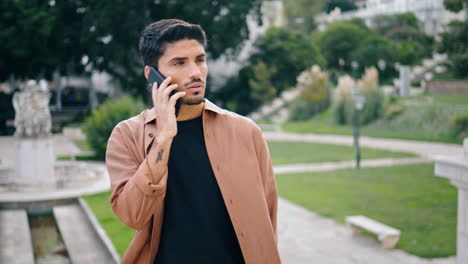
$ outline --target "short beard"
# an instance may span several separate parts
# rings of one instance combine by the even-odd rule
[[[196,96],[196,97],[187,98],[183,98],[183,104],[190,105],[198,105],[204,102],[204,97],[200,96]]]

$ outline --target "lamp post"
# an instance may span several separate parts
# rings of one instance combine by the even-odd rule
[[[359,67],[359,63],[356,61],[352,61],[351,64],[351,66],[353,70],[353,74],[354,74],[353,78],[357,79],[358,78],[357,75],[357,70]]]
[[[381,82],[383,80],[385,68],[386,68],[386,61],[382,59],[379,59],[377,63],[379,69],[380,69],[382,77],[381,80],[382,78]]]
[[[355,155],[356,157],[356,168],[360,169],[360,162],[361,156],[359,143],[359,139],[360,117],[360,113],[363,108],[365,101],[365,97],[362,95],[357,87],[352,88],[352,99],[354,103],[355,110],[354,119],[354,127],[353,131],[354,145],[356,149]]]

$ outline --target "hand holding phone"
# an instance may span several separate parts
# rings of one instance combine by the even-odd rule
[[[158,85],[161,85],[166,78],[158,71],[155,67],[151,66],[147,82],[147,89],[151,94],[153,87],[155,81]],[[175,116],[177,117],[180,110],[180,106],[182,102],[182,98],[180,98],[176,101],[175,108]],[[174,90],[169,94],[169,98],[174,95],[178,91]]]

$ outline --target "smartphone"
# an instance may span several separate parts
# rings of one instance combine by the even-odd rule
[[[159,85],[166,79],[155,67],[151,66],[147,82],[147,89],[151,94],[154,82],[155,82]],[[176,118],[178,115],[180,110],[180,106],[182,102],[182,98],[180,98],[176,101],[175,108],[175,112]],[[174,90],[170,93],[169,97],[173,96],[178,91]]]

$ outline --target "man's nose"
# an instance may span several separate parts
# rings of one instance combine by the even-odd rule
[[[189,77],[193,79],[194,78],[200,78],[201,72],[199,67],[196,63],[192,63],[190,68]]]

